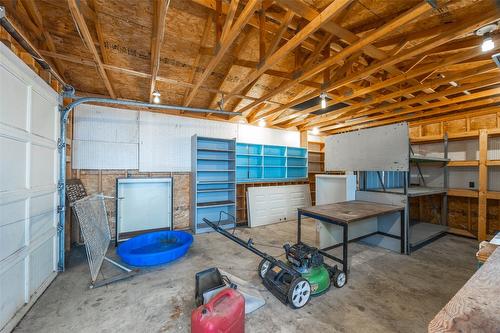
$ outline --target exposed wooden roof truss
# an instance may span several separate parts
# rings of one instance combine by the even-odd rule
[[[253,124],[264,118],[268,126],[291,129],[309,130],[316,127],[323,133],[329,134],[401,121],[421,121],[427,118],[492,108],[500,105],[500,71],[490,57],[500,49],[500,29],[492,33],[496,48],[486,53],[481,51],[482,37],[475,36],[474,31],[483,26],[500,20],[500,10],[492,0],[408,0],[394,1],[360,0],[133,0],[126,1],[77,0],[22,0],[16,1],[0,0],[0,4],[60,74],[81,94],[150,101],[154,90],[161,91],[162,103],[222,109],[242,112],[243,117],[225,117],[227,121],[246,121]],[[328,106],[335,110],[323,112],[317,100],[321,93],[326,93]],[[211,114],[197,116],[215,118]]]

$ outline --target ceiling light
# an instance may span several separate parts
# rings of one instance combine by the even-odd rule
[[[454,81],[450,81],[449,84],[454,87],[458,87],[458,83]]]
[[[485,37],[481,46],[481,48],[483,52],[487,52],[493,49],[494,49],[495,45],[491,36],[486,36],[488,37]]]
[[[321,98],[320,105],[323,110],[324,109],[327,107],[326,95],[327,94],[323,92],[323,93],[320,94],[320,100]]]
[[[267,126],[266,125],[266,122],[264,118],[261,118],[258,122],[258,126],[263,127]]]
[[[312,130],[312,134],[314,135],[318,135],[320,132],[319,128],[318,127],[314,127]]]
[[[153,102],[156,104],[160,103],[160,97],[161,95],[159,91],[157,90],[156,90],[152,93],[153,97]]]
[[[493,40],[491,36],[491,33],[497,29],[497,25],[495,24],[489,24],[477,30],[475,33],[478,36],[482,36],[484,37],[483,41],[481,45],[481,49],[483,52],[487,52],[493,49],[494,49],[495,45]]]

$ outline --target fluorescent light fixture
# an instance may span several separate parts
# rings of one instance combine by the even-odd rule
[[[264,118],[261,118],[258,122],[258,126],[263,127],[267,126],[266,125],[266,122]]]
[[[320,132],[319,128],[318,127],[314,127],[312,130],[312,134],[314,135],[318,135]]]
[[[454,87],[458,87],[460,85],[458,83],[454,81],[450,81],[449,84]]]
[[[485,37],[482,43],[481,48],[482,51],[485,52],[491,51],[495,46],[493,39],[489,35],[485,35]]]
[[[158,104],[160,103],[160,97],[161,95],[159,91],[157,90],[156,90],[152,93],[153,97],[153,103]]]
[[[463,93],[466,95],[470,95],[471,94],[468,90],[464,90]]]
[[[320,94],[320,98],[321,100],[320,105],[322,109],[325,109],[327,106],[326,95],[327,94],[323,92],[323,93]]]

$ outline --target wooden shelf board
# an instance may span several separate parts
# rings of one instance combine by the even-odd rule
[[[479,195],[477,190],[463,189],[448,189],[448,196],[466,197],[477,198]]]
[[[486,160],[486,165],[489,166],[500,166],[500,160],[488,160],[487,162]]]
[[[447,232],[456,235],[463,236],[473,238],[477,238],[477,236],[466,230],[456,228],[448,227],[448,228]]]
[[[486,195],[487,199],[493,199],[500,200],[500,192],[498,191],[488,191]]]
[[[475,167],[479,166],[479,161],[475,160],[465,160],[463,161],[450,161],[448,164],[448,166],[453,167]]]

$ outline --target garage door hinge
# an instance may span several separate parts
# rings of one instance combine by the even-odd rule
[[[57,208],[57,213],[60,213],[65,211],[65,206],[62,206],[58,205]]]
[[[57,185],[58,190],[59,192],[63,190],[64,188],[64,183],[63,181],[59,181]]]

